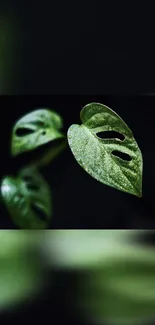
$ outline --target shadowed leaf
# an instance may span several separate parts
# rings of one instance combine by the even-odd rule
[[[18,177],[14,177],[10,176],[4,178],[2,182],[1,188],[2,198],[14,222],[19,228],[28,229],[43,229],[47,227],[49,223],[51,215],[51,194],[48,185],[44,179],[36,170],[27,168],[21,171]]]
[[[65,137],[61,130],[63,126],[62,119],[58,114],[50,110],[46,109],[38,109],[26,115],[17,121],[17,122],[14,126],[12,134],[11,147],[11,152],[13,156],[16,156],[23,153],[34,150],[47,144],[58,141],[56,146],[52,147],[52,144],[48,151],[44,152],[44,156],[39,155],[43,165],[44,160],[47,161],[46,154],[48,157],[49,162],[54,156],[58,154],[61,149],[63,148],[62,143],[64,143]],[[39,166],[39,159],[36,164]]]

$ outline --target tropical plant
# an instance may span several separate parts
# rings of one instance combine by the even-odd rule
[[[97,103],[91,103],[83,107],[80,114],[82,125],[71,125],[66,136],[63,131],[63,121],[61,116],[57,113],[49,109],[39,109],[27,114],[16,122],[13,127],[11,142],[11,155],[14,157],[21,156],[25,153],[36,152],[37,148],[42,148],[41,155],[38,157],[34,155],[34,159],[30,160],[27,166],[22,167],[18,174],[4,177],[1,184],[1,193],[2,199],[14,222],[19,228],[28,229],[43,229],[48,227],[52,214],[52,198],[50,189],[46,181],[40,173],[40,170],[48,164],[67,146],[67,141],[75,158],[79,164],[84,170],[98,181],[122,191],[141,197],[142,195],[142,184],[143,162],[142,154],[132,132],[125,122],[115,112],[105,105]]]

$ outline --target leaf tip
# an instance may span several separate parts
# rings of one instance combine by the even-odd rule
[[[142,198],[143,196],[141,189],[137,194],[138,199],[139,198]]]

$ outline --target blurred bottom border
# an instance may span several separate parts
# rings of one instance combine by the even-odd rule
[[[0,322],[9,324],[32,320],[32,314],[36,321],[44,321],[50,318],[52,323],[75,324],[110,324],[155,324],[155,231],[151,230],[64,230],[38,231],[7,231],[0,231]]]

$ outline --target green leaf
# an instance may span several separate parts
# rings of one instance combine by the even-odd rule
[[[100,267],[92,272],[87,273],[86,282],[82,282],[80,287],[81,291],[79,294],[79,303],[82,309],[84,309],[90,319],[103,321],[113,324],[126,324],[126,322],[131,322],[128,324],[137,324],[145,321],[146,323],[155,316],[155,255],[152,248],[152,259],[151,256],[151,249],[144,249],[144,253],[140,247],[138,250],[135,245],[135,256],[129,256],[129,249],[126,255],[111,259],[107,259],[105,265]],[[150,255],[148,260],[147,253]],[[140,258],[138,255],[140,252]],[[137,254],[137,260],[135,257]]]
[[[49,232],[45,236],[44,244],[43,246],[48,257],[47,261],[60,268],[83,269],[90,269],[95,267],[99,265],[107,258],[112,258],[118,254],[120,255],[120,253],[124,254],[124,251],[120,250],[121,246],[126,247],[124,246],[128,239],[132,238],[133,232],[129,232],[124,230],[119,231],[109,230],[105,231],[101,230],[56,230],[51,233]],[[125,255],[127,252],[125,249]]]
[[[14,307],[21,304],[25,301],[29,301],[35,299],[39,292],[42,286],[42,269],[40,266],[40,258],[38,254],[36,254],[38,248],[34,241],[36,241],[36,233],[32,233],[21,231],[10,231],[6,230],[0,232],[0,293],[0,310],[10,309],[10,307]],[[33,255],[35,250],[35,256]]]
[[[13,156],[15,156],[25,152],[33,150],[37,148],[50,142],[64,140],[64,135],[61,130],[63,125],[61,117],[56,113],[50,110],[46,109],[38,109],[26,115],[19,120],[17,122],[14,126],[12,135],[11,148],[11,152]],[[52,146],[51,149],[52,151]]]
[[[142,195],[142,177],[143,161],[141,152],[133,136],[132,132],[123,120],[113,111],[108,107],[102,104],[96,103],[92,103],[85,106],[82,110],[80,116],[83,124],[79,125],[72,125],[69,129],[67,133],[69,145],[74,156],[77,161],[84,170],[93,177],[104,184],[108,185],[122,191],[141,197]]]
[[[137,230],[57,230],[48,233],[42,231],[44,238],[41,242],[46,258],[46,262],[52,269],[61,270],[75,271],[78,284],[76,294],[77,310],[88,318],[88,323],[97,324],[126,324],[127,321],[130,325],[139,323],[143,320],[148,320],[155,315],[155,251],[153,245],[152,247],[143,242],[142,238],[148,238],[148,235],[152,236],[155,231]]]
[[[84,270],[89,270],[103,266],[109,264],[115,260],[122,259],[126,258],[134,263],[139,260],[140,262],[143,258],[148,262],[153,261],[155,266],[155,252],[146,248],[146,246],[138,245],[139,240],[146,231],[147,230],[134,230],[130,231],[126,230],[78,230],[56,230],[51,233],[46,231],[41,233],[45,233],[43,246],[46,254],[48,254],[47,262],[52,264],[59,268],[77,269]]]
[[[2,182],[1,189],[2,198],[15,224],[19,227],[25,229],[43,229],[47,227],[50,221],[51,215],[51,195],[50,190],[48,185],[44,179],[34,168],[30,169],[28,168],[21,171],[18,177],[14,177],[10,176],[4,178]]]

